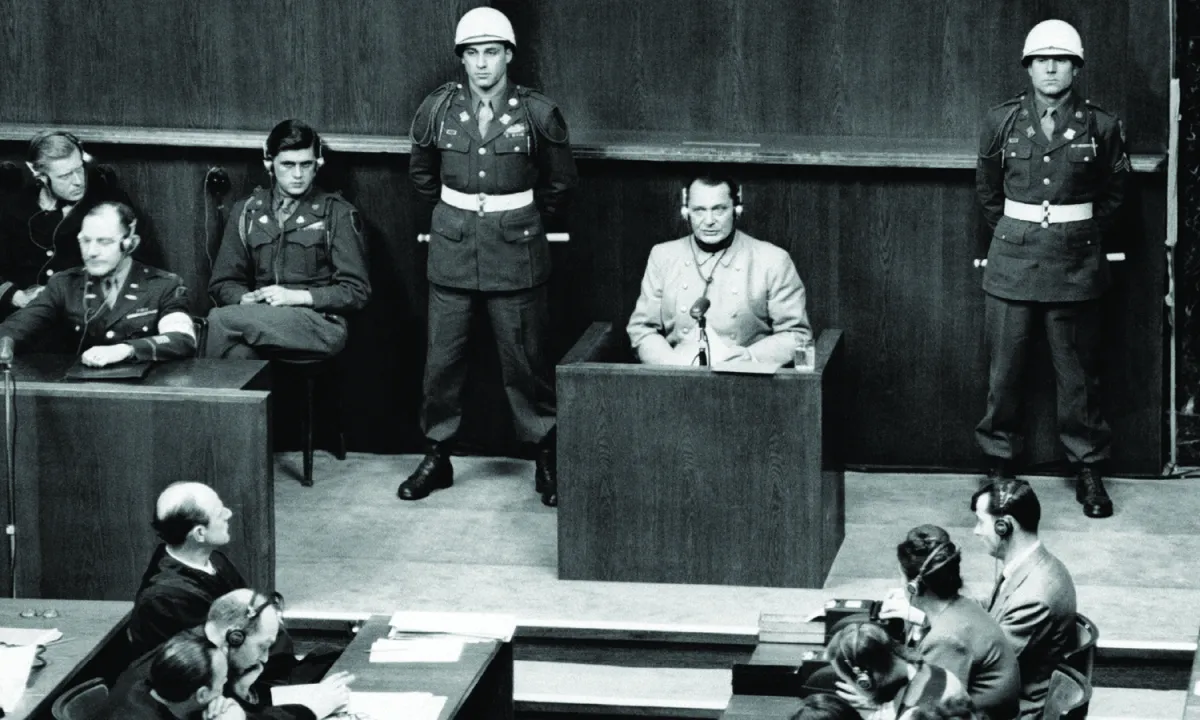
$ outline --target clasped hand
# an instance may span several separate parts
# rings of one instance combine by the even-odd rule
[[[81,360],[84,365],[91,367],[102,367],[124,361],[134,355],[133,346],[124,343],[114,345],[94,346],[85,351],[81,356]]]
[[[240,300],[240,304],[248,304],[263,303],[274,306],[284,306],[307,305],[309,296],[308,291],[291,289],[278,285],[270,285],[244,294]]]

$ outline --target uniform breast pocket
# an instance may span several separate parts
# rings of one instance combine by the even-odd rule
[[[246,243],[257,271],[269,273],[274,261],[274,246],[272,238],[262,233],[251,232],[247,238]]]
[[[531,149],[530,137],[524,133],[512,135],[506,133],[493,142],[496,155],[511,155],[515,154],[528,155]]]
[[[535,205],[530,205],[524,208],[507,213],[502,222],[502,229],[504,240],[509,243],[525,243],[544,236],[544,230],[541,217]]]
[[[1009,187],[1015,189],[1022,189],[1030,187],[1032,146],[1024,142],[1019,142],[1015,144],[1009,144],[1005,151],[1005,184]]]
[[[1098,161],[1095,150],[1089,141],[1085,138],[1083,143],[1073,143],[1066,148],[1066,155],[1070,165],[1070,179],[1071,185],[1067,190],[1072,191],[1080,186],[1074,184],[1080,180],[1089,180],[1096,176]]]
[[[441,161],[441,178],[444,183],[460,190],[468,180],[470,172],[470,158],[468,154],[470,147],[470,138],[464,131],[453,128],[444,128],[439,138],[438,147],[442,154]]]
[[[286,274],[292,277],[282,278],[284,282],[306,281],[316,276],[327,260],[327,254],[323,229],[313,230],[303,228],[287,233],[287,245]]]

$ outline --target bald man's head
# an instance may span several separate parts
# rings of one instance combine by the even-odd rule
[[[158,534],[168,545],[179,546],[189,541],[210,546],[220,546],[229,542],[228,520],[232,515],[212,488],[202,483],[190,482],[179,482],[171,485],[161,493],[156,504],[155,516],[152,524]]]
[[[280,612],[282,597],[276,594],[266,595],[248,588],[230,591],[216,599],[210,607],[204,629],[206,637],[226,653],[229,661],[230,677],[236,677],[260,667],[265,663],[280,628],[281,620]]]

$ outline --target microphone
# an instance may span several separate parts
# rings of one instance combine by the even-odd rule
[[[693,305],[690,309],[689,314],[693,319],[700,320],[704,318],[711,305],[711,301],[705,296],[701,296]]]
[[[4,336],[0,338],[0,367],[11,368],[14,357],[14,342],[12,336]]]

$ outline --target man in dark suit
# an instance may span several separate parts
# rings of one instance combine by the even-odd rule
[[[1033,489],[1024,481],[1005,479],[986,486],[973,495],[970,506],[977,518],[974,534],[982,538],[992,556],[1004,563],[1003,570],[985,606],[1004,631],[1017,655],[1022,683],[1020,702],[1021,718],[1040,718],[1052,671],[1077,644],[1075,586],[1067,568],[1043,546],[1037,535],[1042,508]]]
[[[983,127],[977,167],[977,188],[985,221],[993,230],[983,282],[990,365],[987,409],[976,429],[977,442],[988,461],[989,480],[1013,476],[1012,462],[1020,453],[1020,409],[1026,386],[1022,379],[1035,330],[1044,331],[1056,375],[1059,436],[1068,458],[1077,469],[1076,497],[1088,517],[1110,517],[1114,508],[1101,479],[1101,465],[1110,455],[1110,429],[1100,412],[1097,363],[1101,297],[1111,280],[1102,240],[1122,201],[1130,168],[1117,118],[1072,92],[1072,83],[1083,64],[1083,47],[1078,33],[1064,21],[1049,20],[1033,27],[1026,40],[1022,61],[1030,74],[1032,89],[991,109]]]
[[[118,681],[98,717],[107,720],[245,720],[245,714],[236,702],[222,696],[227,677],[228,665],[225,654],[202,637],[187,633],[181,633],[170,638],[136,672],[124,674]]]
[[[418,500],[453,484],[451,449],[462,418],[462,390],[467,374],[467,335],[473,313],[487,312],[499,352],[503,384],[519,440],[536,447],[535,488],[546,506],[557,505],[553,361],[547,357],[549,316],[547,288],[551,267],[545,220],[562,216],[577,178],[565,120],[555,102],[543,94],[508,81],[507,70],[517,43],[510,21],[500,11],[483,6],[465,13],[456,29],[455,50],[466,72],[466,83],[446,83],[424,99],[413,121],[409,173],[419,196],[435,206],[432,214],[427,269],[429,284],[429,328],[421,425],[429,446],[425,458],[396,491],[401,500]]]

